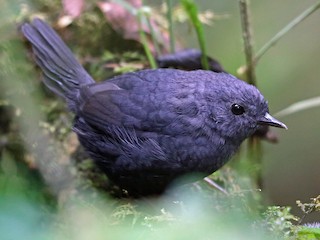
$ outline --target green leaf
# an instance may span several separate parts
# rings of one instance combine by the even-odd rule
[[[201,60],[203,68],[207,70],[209,69],[209,66],[207,58],[206,46],[205,42],[204,35],[203,27],[198,17],[198,10],[196,5],[193,0],[181,0],[181,3],[184,9],[188,15],[190,19],[190,20],[194,27],[196,31],[198,39],[202,54],[202,58]]]
[[[316,228],[305,226],[298,231],[298,233],[299,239],[308,240],[320,239],[320,228]]]

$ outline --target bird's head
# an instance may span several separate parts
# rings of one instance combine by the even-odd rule
[[[263,125],[267,125],[287,129],[286,125],[281,122],[270,115],[267,102],[257,88],[242,81],[229,74],[219,73],[212,82],[208,81],[206,100],[208,102],[209,112],[209,116],[208,121],[212,121],[212,126],[217,130],[222,137],[230,139],[236,142],[241,142],[246,138],[253,134],[257,129]]]

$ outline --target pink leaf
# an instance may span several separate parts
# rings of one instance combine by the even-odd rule
[[[102,2],[98,2],[98,5],[101,10],[110,24],[114,29],[122,34],[125,39],[130,39],[139,40],[139,26],[137,21],[136,16],[133,15],[121,5],[116,3]]]
[[[62,0],[63,7],[65,14],[71,16],[72,18],[76,18],[81,15],[81,14],[83,10],[84,4],[84,0]]]
[[[101,1],[97,3],[97,4],[100,9],[104,14],[107,20],[114,30],[120,33],[126,39],[131,39],[140,42],[139,25],[138,21],[137,16],[130,11],[122,5],[114,2]],[[165,49],[169,41],[167,32],[157,24],[155,20],[151,17],[150,21],[153,28],[155,32],[159,32],[162,38],[163,39],[158,39],[158,43]],[[127,0],[126,3],[131,6],[133,10],[138,10],[142,5],[142,0]],[[150,30],[147,25],[143,24],[142,27],[143,31],[148,35],[150,35]],[[149,46],[154,53],[154,47],[152,42],[149,38]]]

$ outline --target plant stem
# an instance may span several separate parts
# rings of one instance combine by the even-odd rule
[[[240,12],[241,21],[242,29],[242,33],[244,44],[246,60],[247,69],[246,70],[247,79],[246,79],[249,84],[256,85],[255,67],[253,57],[253,39],[251,22],[250,17],[249,0],[239,0]]]
[[[249,0],[239,0],[240,13],[242,30],[242,34],[244,45],[245,54],[246,60],[246,66],[245,70],[246,76],[246,80],[249,84],[256,85],[255,65],[253,59],[254,54],[253,51],[253,38],[251,21],[250,17]],[[261,168],[262,151],[261,149],[260,140],[253,136],[248,139],[248,157],[250,166],[255,166],[251,173],[252,176],[255,180],[255,182],[259,188],[262,188],[262,184],[261,175],[262,177]]]
[[[279,112],[275,114],[275,116],[280,117],[288,116],[289,115],[305,110],[316,107],[320,107],[320,97],[313,97],[315,98],[311,98],[300,101],[293,104],[284,109]]]
[[[143,12],[140,8],[140,10],[138,10],[138,14],[137,14],[139,25],[139,33],[141,41],[142,44],[148,60],[151,67],[151,68],[156,69],[157,67],[156,61],[155,60],[148,45],[148,44],[145,32],[143,31],[142,24],[142,17],[145,17]]]
[[[156,56],[162,55],[161,54],[161,53],[157,39],[157,37],[153,27],[151,23],[150,14],[148,14],[147,16],[146,14],[146,19],[148,27],[150,31],[150,33],[154,47],[155,48]]]
[[[170,51],[171,53],[175,53],[175,39],[173,31],[173,27],[172,12],[172,0],[166,0],[167,6],[167,17],[169,30],[170,46]]]
[[[320,8],[320,2],[318,2],[306,10],[304,12],[294,19],[287,25],[282,29],[271,39],[259,50],[254,58],[254,64],[256,64],[265,53],[281,39],[284,35],[301,22],[309,16],[314,12]]]
[[[184,8],[190,19],[190,20],[194,27],[196,31],[198,39],[202,54],[201,61],[203,69],[208,70],[209,68],[208,60],[207,57],[206,46],[205,42],[204,35],[203,27],[198,17],[198,10],[196,5],[193,0],[181,0],[181,2]]]

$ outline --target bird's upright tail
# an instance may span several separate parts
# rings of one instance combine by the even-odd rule
[[[72,111],[76,111],[75,104],[76,104],[80,86],[94,83],[94,81],[86,71],[75,58],[71,51],[53,29],[46,23],[39,19],[35,19],[30,23],[26,23],[22,25],[21,30],[24,35],[31,43],[35,57],[37,63],[44,73],[44,82],[47,87],[56,94],[64,98],[67,102],[69,107]]]

